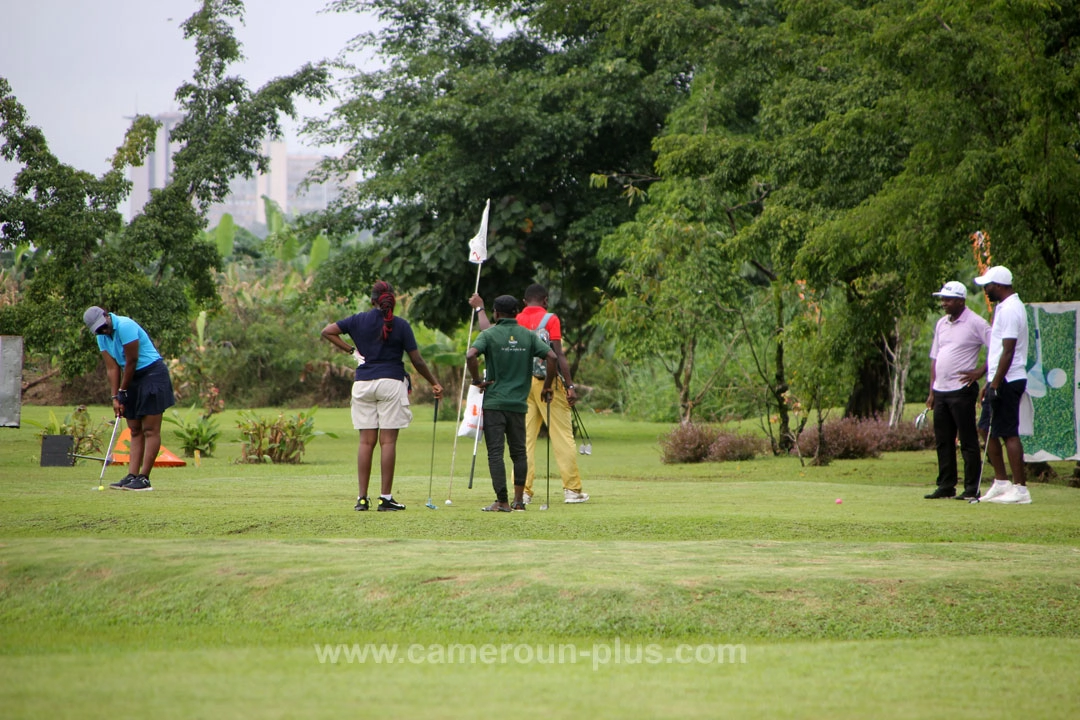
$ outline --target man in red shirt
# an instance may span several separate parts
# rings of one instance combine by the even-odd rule
[[[548,294],[545,288],[537,283],[526,288],[524,296],[525,307],[517,316],[518,324],[535,332],[541,327],[549,334],[548,343],[555,352],[559,376],[553,385],[554,395],[551,405],[549,434],[551,446],[562,479],[565,503],[584,503],[590,496],[583,491],[577,460],[577,449],[573,437],[571,408],[578,401],[569,365],[562,347],[561,323],[557,315],[547,311]],[[528,467],[524,498],[526,504],[531,502],[536,471],[535,452],[537,439],[541,425],[547,422],[547,405],[542,398],[544,379],[533,377],[526,417],[526,440]],[[481,331],[490,327],[482,298],[475,293],[469,302],[478,313],[478,323]]]

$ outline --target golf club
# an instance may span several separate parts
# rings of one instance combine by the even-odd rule
[[[432,496],[433,471],[434,463],[436,436],[436,431],[439,408],[439,398],[435,398],[434,405],[434,415],[431,458],[431,465],[429,473],[429,495],[425,506],[435,511],[438,507],[433,503]]]
[[[578,449],[580,455],[591,455],[592,446],[590,437],[585,427],[575,404],[571,406],[573,417],[573,422],[575,431],[579,431],[585,442],[580,445]]]
[[[914,424],[916,428],[921,431],[926,428],[927,424],[927,413],[929,412],[929,408],[925,408],[914,420]]]
[[[102,469],[99,478],[99,483],[98,490],[104,490],[103,480],[106,469],[110,463],[112,458],[112,452],[117,430],[119,427],[119,423],[117,417],[112,421],[113,429],[108,447],[105,456],[102,460]]]
[[[547,423],[548,437],[547,441],[546,494],[545,504],[541,505],[540,510],[544,511],[548,510],[550,501],[550,465],[551,443],[551,427],[550,423],[551,403],[550,398],[547,402]]]
[[[981,496],[981,486],[983,477],[983,473],[986,463],[990,462],[989,455],[989,445],[991,441],[991,434],[993,423],[993,410],[992,405],[989,405],[989,426],[987,429],[987,433],[984,450],[980,467],[979,478],[976,495],[974,499],[967,501],[971,504],[979,504]]]
[[[474,442],[471,467],[467,489],[472,489],[473,485],[477,452],[477,449],[480,436],[483,419],[483,410],[481,405],[479,413],[478,425]]]

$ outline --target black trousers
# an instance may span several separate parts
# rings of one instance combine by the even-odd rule
[[[524,487],[528,470],[528,463],[526,447],[526,434],[525,413],[483,409],[483,430],[488,456],[488,463],[494,491],[499,502],[508,502],[508,496],[504,455],[504,445],[509,443],[509,450],[513,468],[514,485]]]
[[[979,490],[982,468],[982,462],[976,420],[976,408],[979,392],[978,383],[956,391],[944,392],[934,391],[933,422],[939,471],[937,482],[938,488],[955,489],[958,482],[958,473],[956,453],[956,442],[959,437],[960,451],[964,465],[964,495],[974,496]]]

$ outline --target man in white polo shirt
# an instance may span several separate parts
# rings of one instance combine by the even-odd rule
[[[1019,411],[1021,398],[1026,389],[1026,368],[1028,345],[1028,330],[1026,308],[1013,288],[1012,272],[1002,266],[993,266],[974,281],[983,287],[989,299],[995,303],[988,357],[987,372],[990,379],[984,391],[985,399],[980,426],[989,429],[987,448],[995,473],[995,481],[983,499],[1002,504],[1031,504],[1031,498],[1026,482],[1022,443],[1019,436]],[[1014,480],[1009,482],[1001,446],[1003,440]]]
[[[959,281],[948,281],[934,296],[939,298],[945,314],[936,324],[930,354],[931,389],[925,405],[932,410],[939,472],[935,491],[926,495],[926,499],[956,498],[970,500],[978,498],[982,467],[976,418],[976,407],[979,395],[978,380],[986,373],[986,367],[978,362],[981,349],[989,345],[991,329],[987,321],[966,307],[966,287]],[[958,480],[956,453],[957,437],[964,464],[964,490],[959,496],[956,491]]]

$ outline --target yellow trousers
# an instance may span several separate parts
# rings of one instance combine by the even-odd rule
[[[549,434],[552,453],[560,473],[563,487],[581,493],[582,487],[577,460],[577,447],[574,440],[572,428],[572,412],[566,397],[566,391],[561,378],[556,378],[553,387],[554,395],[550,409],[550,421]],[[547,404],[541,398],[544,380],[533,378],[526,416],[526,445],[528,460],[528,470],[525,487],[525,492],[532,496],[534,480],[537,474],[537,465],[536,448],[540,427],[547,422]],[[546,470],[546,448],[544,448]]]

